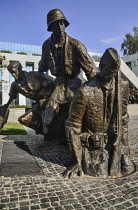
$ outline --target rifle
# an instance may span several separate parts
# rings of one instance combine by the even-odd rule
[[[121,150],[120,146],[122,135],[122,102],[121,85],[121,73],[120,68],[119,68],[116,75],[115,80],[115,135],[114,148],[111,165],[110,171],[110,175],[113,177],[117,177],[121,175],[120,173],[121,169]]]

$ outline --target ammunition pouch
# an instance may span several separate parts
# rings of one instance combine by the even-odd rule
[[[105,145],[108,141],[108,138],[107,133],[98,133],[94,134],[86,133],[82,133],[80,137],[82,147],[86,147],[89,148],[91,147],[95,149],[99,149],[104,147],[104,143]]]

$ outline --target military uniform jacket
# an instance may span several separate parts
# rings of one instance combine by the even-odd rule
[[[114,132],[114,130],[113,126],[114,122],[111,126],[110,124],[110,120],[113,114],[113,106],[115,95],[115,81],[110,88],[111,89],[107,89],[101,85],[99,79],[99,75],[97,75],[94,77],[89,81],[84,84],[78,91],[71,105],[70,112],[68,120],[67,118],[66,126],[72,128],[72,130],[74,130],[76,134],[80,134],[84,132],[92,133],[103,132],[107,132],[110,126],[110,131]],[[128,101],[128,82],[123,80],[121,81],[122,103],[122,121],[123,125],[127,123],[128,121],[127,107]],[[112,119],[113,121],[116,119]]]
[[[81,68],[85,73],[88,79],[91,74],[95,66],[95,65],[87,51],[85,47],[81,42],[77,40],[72,38],[65,33],[65,43],[63,47],[56,48],[54,44],[53,38],[53,34],[52,36],[44,42],[42,49],[42,57],[39,63],[39,71],[45,72],[49,70],[51,71],[51,74],[57,77],[60,76],[64,76],[67,78],[73,78],[79,75]]]

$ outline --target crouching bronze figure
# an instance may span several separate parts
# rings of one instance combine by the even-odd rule
[[[71,105],[69,116],[66,122],[66,135],[74,163],[72,167],[66,170],[63,174],[66,177],[71,177],[75,174],[80,175],[83,173],[91,176],[98,177],[119,177],[130,173],[134,171],[134,167],[133,163],[130,159],[129,155],[128,136],[128,115],[127,111],[128,97],[128,82],[121,80],[120,71],[120,59],[116,50],[112,48],[106,50],[101,59],[99,67],[100,67],[100,72],[82,86],[77,93]]]
[[[43,133],[43,120],[42,122],[43,114],[43,110],[44,104],[46,104],[48,99],[52,92],[54,88],[55,84],[55,82],[52,77],[49,76],[45,74],[37,72],[27,72],[22,70],[22,66],[20,62],[18,61],[14,61],[9,64],[7,68],[8,70],[15,79],[15,80],[11,85],[9,94],[9,98],[8,102],[1,107],[1,109],[8,108],[12,101],[17,98],[18,93],[22,94],[22,95],[35,101],[35,105],[28,112],[23,115],[18,119],[20,123],[35,130],[37,134],[38,133],[44,134]]]

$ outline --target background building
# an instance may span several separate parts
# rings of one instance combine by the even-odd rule
[[[129,55],[121,58],[123,59],[123,60],[132,71],[138,78],[138,53],[136,54]]]

